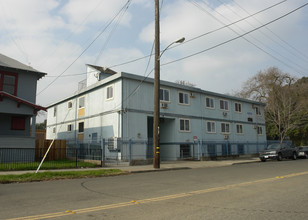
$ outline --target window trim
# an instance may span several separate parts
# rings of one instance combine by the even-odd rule
[[[212,121],[208,120],[206,122],[206,133],[213,134],[217,133],[216,132],[216,121]],[[209,131],[208,128],[208,123],[211,123],[211,129],[212,127],[212,123],[214,123],[214,131]]]
[[[82,109],[85,108],[85,103],[86,99],[85,101],[85,96],[82,96],[78,98],[78,109]],[[80,107],[80,99],[81,99],[84,98],[84,102],[82,107]]]
[[[184,118],[179,118],[179,131],[182,132],[188,133],[191,132],[191,124],[190,119]],[[184,126],[184,130],[181,130],[181,121],[184,121]],[[189,129],[187,131],[186,129],[186,125],[185,127],[186,123],[185,122],[188,121],[188,125]]]
[[[178,104],[182,105],[186,105],[186,106],[190,105],[190,93],[182,91],[178,91]],[[180,100],[180,96],[181,92],[183,95],[183,101],[185,101],[184,95],[187,95],[187,103],[183,102],[185,103],[181,103]]]
[[[215,98],[208,96],[206,96],[205,99],[205,107],[208,109],[215,109]],[[213,107],[208,107],[207,104],[207,98],[210,99],[214,100],[213,101]]]
[[[85,128],[85,122],[83,121],[78,121],[78,128],[77,133],[80,134],[84,134]],[[79,124],[80,124],[83,123],[83,131],[80,132],[80,129]]]
[[[170,96],[171,92],[170,94],[170,89],[162,88],[160,88],[160,92],[161,90],[164,91],[164,90],[168,91],[169,98],[168,96],[169,100],[165,100],[163,96],[163,99],[160,98],[162,97],[159,97],[160,101],[160,102],[165,103],[170,103],[171,101],[170,102],[171,98]],[[164,92],[163,93],[164,95]]]
[[[68,101],[68,106],[67,104],[68,109],[72,109],[73,105],[73,102],[72,101]]]
[[[234,105],[234,111],[237,113],[242,113],[242,103],[238,102],[235,102]],[[237,103],[240,107],[240,110],[239,108],[240,111],[237,111],[236,107]]]
[[[236,134],[241,135],[245,134],[244,133],[244,128],[243,124],[241,124],[237,123],[236,125],[235,123],[236,130]],[[241,126],[241,129],[242,133],[239,133],[238,131],[238,127],[236,126]]]
[[[69,124],[67,124],[67,132],[72,132],[73,128],[73,124],[71,123]],[[69,128],[70,128],[70,129],[69,130]]]
[[[115,89],[114,88],[114,84],[107,86],[106,89],[106,100],[108,101],[109,100],[113,100],[114,98],[114,96],[115,92],[114,94]],[[108,97],[108,89],[111,88],[112,88],[112,96],[110,97]]]
[[[229,122],[220,122],[220,130],[221,134],[230,134],[231,133],[231,129],[230,124]],[[228,123],[229,131],[227,132],[223,132],[222,129],[222,124],[226,124],[227,125]]]
[[[7,93],[12,95],[17,96],[18,80],[18,74],[16,73],[8,72],[4,71],[0,71],[0,91],[7,92]],[[14,90],[13,94],[9,92],[3,90],[4,82],[4,77],[5,75],[12,76],[16,77],[15,78]]]
[[[255,107],[255,113],[257,116],[261,116],[262,114],[261,115],[261,111],[260,107],[256,106]],[[258,110],[257,111],[257,109],[258,109]]]
[[[53,113],[53,117],[56,117],[57,115],[57,106],[54,106],[53,110],[54,112]]]
[[[257,126],[257,134],[260,136],[264,135],[263,134],[263,126]],[[261,133],[259,132],[261,129]]]
[[[229,105],[230,107],[229,101],[224,99],[220,99],[219,102],[219,109],[225,111],[229,111]],[[227,105],[228,109],[225,109],[225,105],[224,103],[224,108],[221,108],[221,101],[224,101],[222,102],[227,103]]]

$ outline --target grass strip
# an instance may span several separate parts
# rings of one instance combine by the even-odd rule
[[[48,171],[36,173],[29,173],[17,175],[13,174],[5,175],[0,175],[0,184],[15,183],[31,182],[40,181],[44,181],[55,180],[66,179],[87,178],[99,177],[108,176],[112,176],[119,175],[127,173],[119,169],[100,169],[98,170],[76,171],[69,171],[57,172],[59,171],[54,172]]]
[[[85,168],[92,168],[97,167],[97,165],[92,163],[79,161],[74,161],[66,159],[61,159],[63,160],[45,161],[42,166],[41,169],[45,170],[50,169],[65,169],[82,167]],[[36,170],[40,163],[41,162],[28,162],[24,163],[20,162],[21,163],[1,163],[0,166],[0,171],[4,171],[23,170]]]

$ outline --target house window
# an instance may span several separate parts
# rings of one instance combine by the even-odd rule
[[[243,112],[242,111],[241,103],[235,103],[235,112],[239,113]]]
[[[263,130],[261,126],[257,126],[257,134],[259,135],[263,135]]]
[[[206,124],[207,125],[206,128],[207,133],[216,133],[216,122],[212,121],[207,121]]]
[[[113,98],[114,96],[114,91],[113,84],[112,86],[108,86],[107,89],[107,98],[106,96],[107,100],[108,100]]]
[[[230,133],[230,123],[223,123],[222,121],[221,126],[221,133],[226,133],[226,134]]]
[[[16,96],[17,94],[17,85],[18,75],[14,73],[12,73],[0,72],[0,91],[3,91]]]
[[[23,117],[12,117],[11,124],[11,130],[25,130],[25,118]]]
[[[72,108],[72,101],[69,101],[68,103],[68,107],[69,109]]]
[[[72,124],[68,124],[67,127],[67,131],[70,132],[72,131]]]
[[[160,89],[160,101],[170,102],[168,101],[170,101],[170,91],[166,89]]]
[[[241,124],[236,124],[236,133],[239,134],[243,134],[243,125]]]
[[[53,116],[56,117],[57,113],[57,106],[54,107],[54,112]]]
[[[224,100],[220,100],[220,109],[223,110],[227,110],[228,112],[229,108],[228,105],[229,105],[228,101]]]
[[[214,109],[215,107],[214,103],[214,99],[209,97],[206,97],[206,108]]]
[[[182,104],[189,105],[189,94],[188,93],[180,92],[179,93],[179,103]]]
[[[79,133],[83,133],[84,131],[84,122],[79,122],[78,125],[78,131]]]
[[[84,108],[85,106],[85,97],[83,96],[84,97],[80,97],[79,100],[79,108]]]
[[[183,132],[189,132],[190,130],[190,120],[188,119],[180,119],[180,131]]]
[[[259,107],[255,107],[256,116],[257,115],[259,115],[260,117],[261,113],[260,108]]]

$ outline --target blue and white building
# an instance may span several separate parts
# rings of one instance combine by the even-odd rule
[[[202,151],[201,156],[207,156],[214,150],[216,155],[249,153],[258,151],[259,144],[263,145],[266,141],[264,110],[265,105],[261,103],[208,91],[198,88],[165,81],[161,81],[160,90],[160,129],[161,159],[175,160]],[[126,140],[130,139],[134,141],[143,140],[151,140],[153,136],[153,102],[154,80],[150,78],[145,78],[141,76],[123,72],[118,73],[106,68],[87,64],[87,79],[82,88],[72,95],[48,106],[47,127],[47,138],[73,140],[81,142],[98,142],[103,139]],[[149,148],[144,147],[134,153],[142,159],[149,157]],[[197,150],[191,147],[192,143],[199,146]]]

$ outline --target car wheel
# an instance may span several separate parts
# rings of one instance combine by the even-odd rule
[[[282,154],[280,152],[277,157],[277,160],[280,161],[282,160]]]
[[[308,154],[306,152],[305,154],[305,158],[308,159]]]
[[[263,162],[266,162],[266,159],[265,158],[261,158],[259,159]]]
[[[294,160],[298,159],[297,158],[296,152],[293,152],[293,154],[292,159]]]

